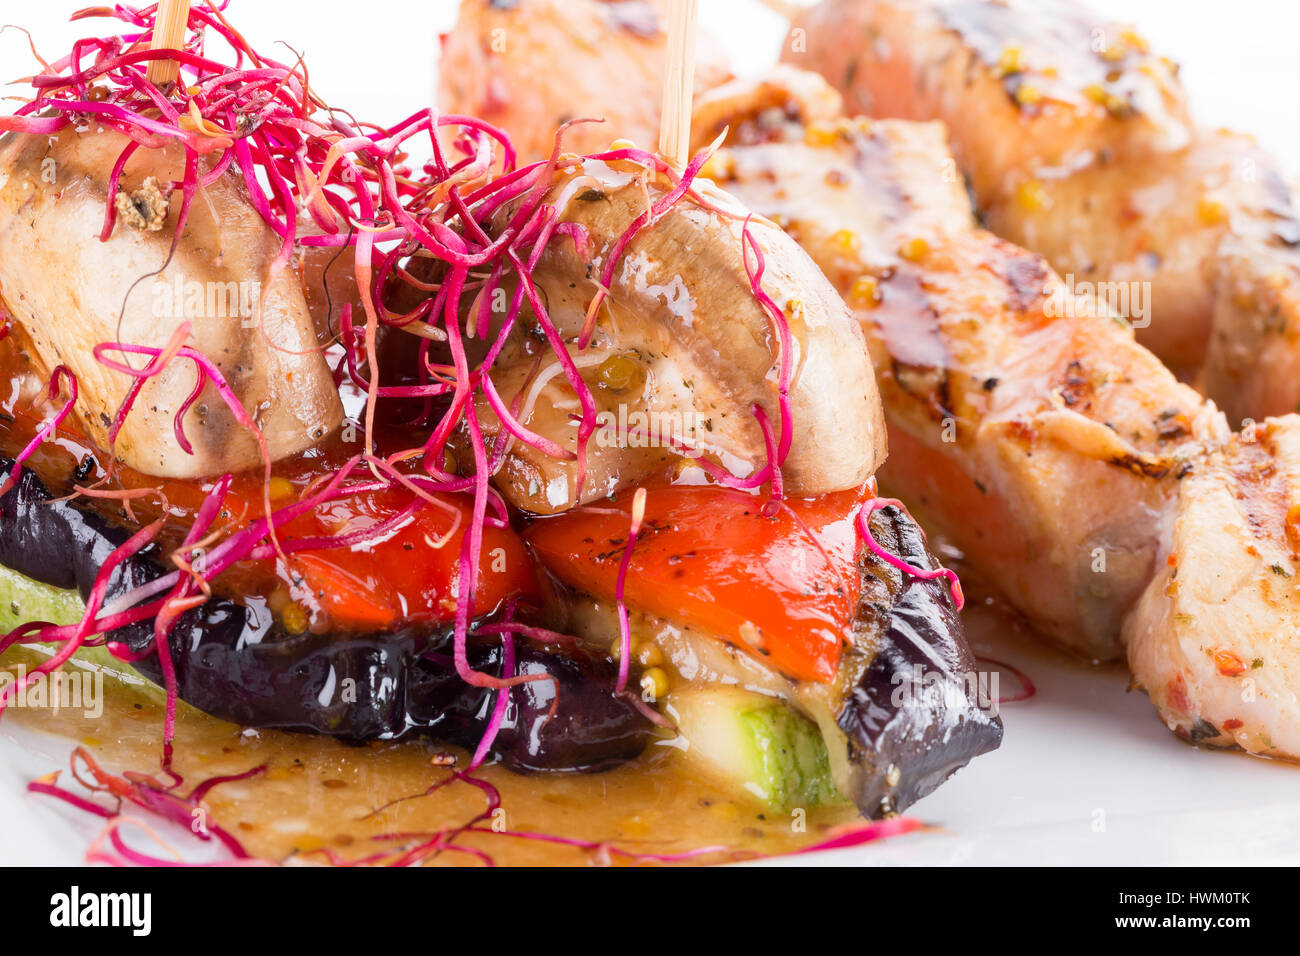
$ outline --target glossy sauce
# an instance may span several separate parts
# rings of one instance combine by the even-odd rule
[[[453,752],[463,767],[467,754],[430,741],[378,742],[356,747],[320,737],[271,731],[251,731],[207,716],[181,704],[174,767],[185,779],[183,793],[207,777],[244,772],[265,763],[267,771],[257,778],[215,787],[204,802],[212,822],[229,829],[252,855],[275,861],[323,864],[325,849],[351,861],[389,847],[409,848],[420,839],[386,840],[385,835],[425,833],[466,823],[486,807],[481,792],[466,784],[452,784],[429,796],[419,796],[449,773],[431,762]],[[716,845],[730,848],[682,861],[697,864],[722,863],[792,852],[826,840],[833,828],[859,819],[851,807],[812,813],[799,833],[792,817],[725,794],[698,779],[674,747],[653,744],[640,759],[608,773],[542,777],[516,775],[496,766],[475,774],[501,790],[503,815],[496,820],[498,827],[608,843],[632,852],[670,855]],[[59,735],[45,750],[58,754],[85,745],[108,770],[158,771],[163,701],[157,688],[129,686],[109,677],[103,716],[87,719],[80,711],[12,708],[0,720],[0,733],[10,736],[18,727]],[[963,618],[972,648],[989,666],[992,659],[1025,661],[1031,679],[1039,667],[1076,668],[1085,680],[1122,669],[1122,665],[1096,666],[1054,653],[939,539],[932,543],[962,575],[969,602]],[[634,862],[616,854],[494,834],[468,834],[460,842],[484,850],[499,865],[577,865]],[[207,847],[180,834],[171,844],[189,859],[197,859]],[[471,856],[451,851],[427,861],[436,865],[477,864]],[[1002,693],[1013,697],[1022,690],[1014,673],[1002,673]],[[36,660],[32,652],[19,649],[0,659],[9,668],[21,658]],[[164,856],[137,832],[131,832],[131,846]],[[63,770],[59,781],[74,790],[64,763],[41,769]],[[913,815],[935,824],[922,803]],[[84,832],[93,835],[99,824],[91,821]]]
[[[463,825],[485,809],[483,793],[467,783],[454,783],[429,796],[420,795],[450,774],[430,761],[452,751],[463,767],[467,756],[430,741],[380,742],[357,746],[315,736],[243,729],[181,706],[174,768],[185,780],[182,793],[207,777],[243,772],[263,764],[267,772],[250,780],[218,785],[204,801],[211,822],[231,831],[251,854],[272,861],[325,862],[325,847],[347,860],[361,858],[385,849],[406,849],[423,841],[419,838],[383,839],[386,835],[425,833]],[[501,790],[503,812],[479,825],[607,843],[636,853],[670,855],[718,845],[730,849],[693,858],[688,862],[717,863],[790,852],[826,839],[832,827],[857,818],[848,808],[811,814],[806,821],[728,796],[690,776],[672,747],[652,745],[643,757],[610,773],[543,776],[518,776],[498,767],[487,767],[475,774]],[[157,773],[162,725],[161,695],[152,688],[138,689],[108,678],[103,716],[91,720],[75,709],[10,709],[2,720],[67,737],[67,751],[84,744],[107,769]],[[457,841],[481,849],[502,865],[625,863],[633,861],[598,849],[582,849],[494,833],[474,833]],[[447,865],[479,862],[467,854],[447,851],[428,862]],[[202,846],[180,834],[173,846],[193,860]],[[144,851],[166,856],[133,830],[130,844]],[[61,782],[77,791],[64,767]]]

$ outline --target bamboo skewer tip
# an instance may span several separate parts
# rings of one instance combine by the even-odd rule
[[[179,50],[183,48],[187,30],[190,0],[160,0],[156,16],[151,46],[151,50],[170,49]],[[161,86],[175,82],[179,76],[179,64],[171,60],[157,60],[150,62],[147,72],[148,79],[156,85]]]
[[[698,16],[698,0],[671,0],[668,44],[660,126],[659,153],[667,160],[680,168],[686,165],[689,153],[691,116],[694,89],[696,28]]]

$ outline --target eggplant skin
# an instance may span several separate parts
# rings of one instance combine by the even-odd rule
[[[452,663],[450,631],[413,629],[367,634],[287,634],[260,606],[217,597],[177,618],[168,640],[182,700],[211,715],[244,726],[316,733],[356,742],[420,735],[471,748],[478,745],[492,712],[497,693],[462,682]],[[602,771],[637,757],[650,741],[654,728],[634,704],[611,693],[616,674],[609,662],[520,640],[517,648],[515,672],[550,676],[515,687],[492,751],[506,766],[521,773]],[[42,583],[88,594],[107,556],[129,536],[98,513],[55,499],[37,475],[25,469],[13,489],[0,498],[0,564]],[[158,550],[151,546],[122,564],[111,579],[106,600],[165,573]],[[496,642],[477,642],[468,648],[471,667],[498,675],[502,672],[502,649]],[[138,652],[153,641],[152,621],[120,628],[113,636]],[[133,665],[147,678],[163,682],[155,654]],[[0,480],[9,473],[13,463],[0,458]]]
[[[507,767],[519,773],[542,773],[563,770],[599,771],[610,769],[640,754],[651,738],[651,727],[639,711],[607,690],[616,682],[616,669],[607,661],[576,647],[553,653],[536,645],[521,643],[516,648],[514,674],[540,678],[515,686],[494,746]],[[456,686],[443,685],[450,692],[442,699],[435,693],[422,698],[440,707],[439,735],[472,750],[482,735],[483,723],[496,695],[488,692],[468,693],[453,670],[450,675]],[[470,659],[475,668],[498,676],[502,673],[502,647],[495,643],[470,647]]]
[[[947,581],[941,578],[927,581],[899,572],[867,551],[861,562],[863,589],[854,628],[853,648],[845,655],[838,679],[842,703],[835,719],[848,747],[849,796],[867,817],[899,812],[932,791],[973,758],[1000,746],[1003,730],[994,702],[980,699],[976,660],[968,645]],[[870,524],[874,538],[886,549],[913,566],[927,570],[938,567],[917,524],[899,508],[890,505],[873,513]]]

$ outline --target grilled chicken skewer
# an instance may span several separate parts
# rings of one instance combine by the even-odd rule
[[[739,88],[714,94],[729,101],[736,142],[714,158],[720,179],[749,205],[779,222],[805,247],[856,308],[872,350],[890,428],[891,455],[881,477],[910,499],[1049,637],[1092,658],[1126,654],[1137,682],[1146,689],[1169,727],[1189,740],[1300,759],[1300,673],[1293,638],[1300,625],[1300,594],[1293,577],[1300,568],[1300,417],[1283,415],[1233,437],[1221,413],[1177,379],[1093,298],[1072,296],[1043,260],[977,228],[960,182],[937,175],[949,160],[940,124],[861,120],[801,124],[795,96],[782,108],[780,123],[764,118],[771,95],[757,94],[749,105]]]
[[[1292,415],[1267,421],[1233,438],[1223,414],[1178,380],[1094,296],[1074,294],[1041,258],[978,229],[941,124],[843,119],[837,94],[814,76],[786,66],[765,79],[728,84],[696,98],[696,149],[729,128],[729,143],[704,170],[748,205],[781,225],[806,248],[862,318],[889,422],[891,454],[880,475],[934,522],[1042,633],[1062,645],[1096,660],[1126,656],[1169,728],[1186,739],[1264,754],[1300,758],[1294,653],[1289,638],[1300,624],[1300,597],[1294,585],[1298,494],[1292,448],[1300,424]],[[1149,149],[1171,151],[1184,142],[1185,117],[1158,69],[1139,94],[1147,109],[1134,121]],[[1067,152],[1083,142],[1044,129],[1033,148]],[[1105,120],[1085,135],[1095,143],[1119,131]],[[553,81],[564,90],[565,56],[557,57]]]
[[[199,477],[258,466],[263,457],[255,434],[240,424],[210,383],[183,417],[188,453],[173,432],[173,420],[195,390],[196,371],[188,361],[173,361],[143,387],[114,442],[108,441],[112,425],[134,379],[100,363],[93,350],[103,342],[163,349],[186,320],[192,325],[185,343],[213,361],[263,435],[273,461],[312,447],[340,424],[342,409],[296,269],[285,268],[264,291],[280,242],[251,205],[237,170],[230,170],[205,189],[191,206],[186,228],[169,259],[180,196],[164,196],[162,189],[180,177],[183,155],[179,150],[139,149],[125,165],[114,231],[105,242],[98,238],[105,218],[109,173],[128,140],[114,131],[68,132],[55,137],[10,135],[0,151],[0,299],[47,373],[65,364],[79,380],[78,413],[89,436],[127,465],[145,474],[176,478]],[[149,359],[110,352],[107,358],[143,369]]]
[[[575,231],[555,237],[528,273],[559,336],[609,411],[618,408],[698,423],[688,447],[742,474],[759,468],[772,454],[755,411],[764,408],[779,446],[789,426],[790,449],[781,466],[786,497],[769,516],[766,496],[715,488],[655,488],[654,508],[685,496],[703,508],[695,519],[678,507],[655,512],[628,576],[639,581],[646,551],[671,539],[675,522],[688,540],[669,556],[686,565],[655,589],[684,600],[635,603],[639,626],[654,627],[676,669],[698,668],[673,700],[706,767],[726,762],[730,744],[713,749],[714,721],[690,714],[730,714],[738,732],[758,728],[757,748],[793,746],[798,765],[786,772],[783,753],[753,764],[767,766],[765,800],[774,807],[847,797],[872,817],[900,810],[1001,739],[995,699],[977,697],[975,670],[950,591],[914,520],[894,507],[869,518],[876,543],[916,570],[894,567],[860,541],[854,522],[885,449],[883,416],[865,339],[855,318],[804,250],[767,220],[754,220],[731,198],[704,181],[640,229],[620,252],[615,246],[637,218],[667,195],[665,180],[632,160],[564,160],[544,200]],[[184,696],[212,712],[256,725],[307,727],[348,736],[399,733],[410,724],[471,745],[482,732],[480,697],[442,702],[443,688],[413,656],[383,655],[384,673],[373,663],[374,645],[323,638],[306,646],[281,633],[257,634],[252,620],[221,605],[212,611],[226,626],[203,621],[172,636]],[[568,513],[535,522],[530,542],[566,585],[610,608],[609,555],[618,555],[629,526],[610,501],[588,510],[581,504],[663,476],[681,453],[656,441],[641,449],[624,437],[607,445],[593,443],[584,494],[578,495],[574,466],[518,439],[493,481],[512,503],[535,514]],[[502,402],[517,409],[526,427],[557,444],[575,447],[574,393],[562,376],[549,377],[537,325],[524,321],[489,370]],[[394,692],[343,714],[302,705],[327,695],[314,682],[338,672]],[[314,662],[283,675],[274,694],[247,694],[232,676],[260,672],[285,641]],[[0,562],[34,574],[87,584],[58,562],[12,548]],[[40,518],[35,475],[3,502],[14,526]],[[569,626],[604,654],[618,628],[607,621],[582,627],[575,613]],[[645,745],[640,721],[614,737],[611,756],[623,759]],[[607,707],[588,716],[596,729],[627,724],[627,707],[602,698]],[[609,293],[586,349],[577,347],[592,299],[602,287]],[[790,330],[788,346],[759,298],[756,249],[763,253],[762,288]],[[784,349],[790,348],[789,422],[780,413]],[[723,533],[744,527],[747,534],[719,549],[720,533],[700,534],[710,517]],[[504,204],[484,226],[499,230],[517,211],[518,200]],[[587,769],[608,743],[599,737],[576,764]],[[824,534],[816,513],[833,505],[834,534]],[[486,402],[478,409],[489,435],[501,427]],[[728,612],[700,629],[699,607]],[[613,525],[608,536],[583,531],[592,519]],[[620,267],[606,280],[598,266],[617,254]],[[162,572],[142,560],[134,570],[147,578]],[[64,538],[80,525],[66,508]],[[222,661],[216,669],[190,666],[198,658]],[[573,536],[579,543],[577,557],[564,549]]]
[[[1245,135],[1200,128],[1192,121],[1175,65],[1151,53],[1145,40],[1130,27],[1100,18],[1073,0],[827,0],[796,18],[801,43],[783,54],[790,63],[820,72],[844,94],[848,113],[946,122],[955,154],[991,230],[1041,254],[1076,284],[1116,283],[1142,343],[1221,406],[1233,422],[1300,409],[1300,215],[1296,192],[1276,161]]]

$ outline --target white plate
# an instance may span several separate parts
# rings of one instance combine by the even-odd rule
[[[983,608],[972,609],[970,626],[978,652],[1022,668],[1038,686],[1035,698],[1003,707],[1006,736],[1001,750],[977,760],[910,812],[940,828],[820,857],[818,862],[866,864],[1300,864],[1300,767],[1231,753],[1204,751],[1180,742],[1164,728],[1144,694],[1126,692],[1127,676],[1120,667],[1093,669],[1035,645]],[[1200,119],[1250,131],[1300,169],[1300,71],[1293,49],[1300,8],[1263,0],[1234,0],[1232,18],[1213,0],[1093,0],[1094,6],[1134,19],[1156,47],[1180,60]],[[361,114],[397,118],[432,101],[435,36],[454,14],[454,0],[367,0],[367,17],[357,20],[356,5],[338,0],[317,0],[308,18],[296,6],[236,1],[233,15],[257,44],[283,36],[308,55],[315,87]],[[24,793],[29,779],[66,765],[68,741],[21,732],[13,722],[0,722],[0,819],[6,820],[4,861],[13,863],[78,864],[98,826],[53,801]],[[780,19],[746,0],[703,0],[702,21],[718,34],[742,71],[760,69],[783,39]],[[63,4],[22,5],[4,0],[1,20],[30,26],[43,55],[61,49],[86,30],[61,24]],[[7,63],[28,63],[25,40],[11,31],[0,36],[0,58]],[[339,44],[339,23],[354,37],[373,31],[378,42]]]

